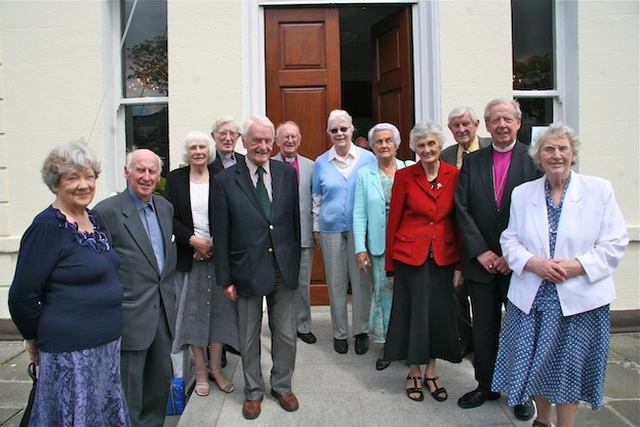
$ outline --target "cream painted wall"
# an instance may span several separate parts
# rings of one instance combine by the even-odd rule
[[[8,318],[7,293],[13,274],[19,239],[36,214],[53,201],[54,197],[42,182],[40,172],[43,160],[53,146],[81,137],[88,137],[97,118],[90,144],[101,158],[103,150],[101,112],[102,84],[101,2],[1,1],[0,6],[0,76],[1,85],[0,117],[0,318]],[[98,193],[105,183],[98,180]]]
[[[242,80],[242,52],[241,15],[241,1],[168,1],[169,36],[169,94],[170,104],[169,113],[171,150],[170,154],[172,168],[177,167],[181,161],[182,144],[186,135],[193,130],[200,130],[209,133],[216,118],[225,115],[232,115],[241,126],[246,118],[242,116],[243,106],[243,91],[247,89]]]
[[[447,116],[454,107],[465,105],[472,107],[480,119],[480,127],[478,134],[482,136],[489,136],[484,126],[483,114],[485,105],[491,100],[497,98],[512,98],[511,12],[509,0],[498,1],[440,1],[440,34],[442,117],[436,118],[442,126],[447,139],[447,146],[456,143],[447,126]]]
[[[599,176],[612,181],[618,203],[623,212],[632,241],[622,262],[615,274],[618,296],[611,309],[637,309],[640,304],[640,231],[640,97],[640,82],[639,3],[635,1],[581,1],[578,8],[579,18],[578,28],[580,44],[579,57],[580,82],[579,103],[580,134],[582,149],[579,158],[579,172]]]

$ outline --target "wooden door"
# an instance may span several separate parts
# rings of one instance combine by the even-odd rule
[[[372,78],[374,122],[389,122],[395,124],[400,131],[403,142],[397,156],[402,159],[414,159],[415,155],[409,148],[409,132],[414,124],[412,50],[411,39],[411,11],[410,6],[405,6],[401,10],[378,22],[371,27],[373,60],[373,74]]]
[[[301,155],[314,159],[331,147],[326,134],[326,120],[330,111],[341,107],[340,58],[339,17],[337,8],[302,8],[272,9],[266,8],[265,12],[266,80],[267,115],[276,125],[286,120],[292,120],[299,124],[303,138],[299,151]],[[311,300],[313,305],[325,305],[329,302],[321,253],[317,250],[314,255],[311,289]]]

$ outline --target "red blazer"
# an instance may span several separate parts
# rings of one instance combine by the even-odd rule
[[[455,216],[454,195],[460,171],[455,167],[441,161],[437,179],[436,188],[432,190],[420,161],[416,164],[397,171],[394,179],[386,237],[386,271],[394,271],[394,260],[414,266],[421,266],[426,260],[432,245],[436,265],[443,266],[461,262],[461,237],[458,232]]]

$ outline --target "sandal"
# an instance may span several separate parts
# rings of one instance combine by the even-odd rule
[[[543,423],[536,420],[534,420],[532,426],[533,427],[553,427],[553,424],[548,425]]]
[[[422,378],[418,376],[409,376],[408,375],[407,380],[413,380],[414,386],[415,387],[407,387],[406,390],[407,395],[411,400],[418,401],[423,401],[424,397],[423,391],[422,387],[418,387],[418,380],[422,380]],[[413,394],[418,394],[418,397],[412,397]]]
[[[219,369],[210,372],[210,376],[216,384],[220,390],[226,393],[230,393],[234,391],[235,387],[233,383],[229,380],[225,378],[221,383],[219,383],[215,380],[214,375],[214,374],[222,372],[222,371],[223,370]]]
[[[208,396],[210,391],[210,386],[208,381],[204,382],[200,382],[196,381],[194,388],[194,392],[199,396]],[[196,376],[199,375],[206,375],[206,372],[196,372]]]
[[[448,394],[445,388],[443,387],[438,388],[436,382],[434,382],[440,378],[437,376],[434,378],[428,378],[427,379],[426,374],[424,378],[425,383],[432,382],[435,389],[435,390],[431,391],[431,394],[434,399],[439,402],[442,402],[448,399]]]

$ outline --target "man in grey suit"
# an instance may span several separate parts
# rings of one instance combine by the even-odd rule
[[[475,375],[479,387],[458,399],[458,405],[463,408],[473,408],[482,405],[485,401],[498,399],[501,394],[490,391],[498,346],[502,309],[505,303],[511,272],[501,252],[499,237],[508,224],[512,189],[521,183],[535,179],[541,175],[528,154],[528,147],[517,141],[517,132],[521,124],[522,113],[518,102],[513,100],[497,99],[488,103],[484,115],[486,127],[492,137],[492,145],[465,156],[455,193],[456,215],[464,243],[462,263],[462,273],[468,286],[474,317],[473,334]],[[517,418],[528,421],[535,413],[533,404],[530,399],[527,404],[514,406],[514,412]]]
[[[278,126],[276,130],[276,142],[281,152],[271,159],[285,162],[295,168],[297,172],[300,204],[301,250],[300,271],[298,281],[299,285],[295,293],[295,301],[297,317],[297,336],[307,344],[314,344],[317,340],[311,329],[310,285],[315,243],[313,238],[312,227],[312,178],[314,166],[314,161],[298,154],[302,138],[299,127],[294,121],[286,121]]]
[[[267,299],[273,367],[271,371],[271,393],[286,411],[298,410],[298,400],[291,390],[296,351],[295,290],[298,286],[300,254],[300,213],[296,170],[281,162],[270,160],[275,136],[274,124],[265,116],[253,116],[243,125],[243,142],[248,154],[235,165],[217,174],[214,179],[214,202],[217,207],[214,216],[214,259],[217,284],[224,287],[224,293],[230,300],[237,301],[241,352],[245,383],[244,391],[245,397],[242,412],[245,419],[256,419],[259,415],[265,389],[260,363],[261,346],[260,339],[264,295]]]
[[[123,311],[123,331],[121,351],[121,377],[133,427],[161,427],[164,422],[171,376],[170,352],[175,323],[175,291],[173,280],[177,258],[177,254],[172,232],[173,206],[163,198],[152,194],[163,166],[161,159],[149,149],[138,149],[128,154],[125,169],[127,188],[119,194],[104,200],[96,205],[94,209],[99,225],[105,232],[111,245],[120,257],[119,278],[124,288]]]
[[[241,159],[245,157],[242,154],[235,152],[235,147],[241,131],[240,127],[233,117],[229,116],[222,116],[215,121],[212,127],[211,135],[215,142],[216,148],[216,156],[212,164],[215,173],[219,172],[236,164]]]
[[[440,158],[445,162],[454,166],[460,169],[462,165],[462,160],[465,156],[482,148],[489,146],[491,142],[491,138],[481,138],[477,136],[477,132],[479,125],[479,120],[471,107],[465,106],[461,106],[453,109],[448,116],[448,126],[457,144],[451,146],[442,151]],[[456,304],[458,312],[458,331],[461,344],[461,355],[463,358],[469,353],[473,351],[471,315],[467,285],[464,282],[455,288]]]

